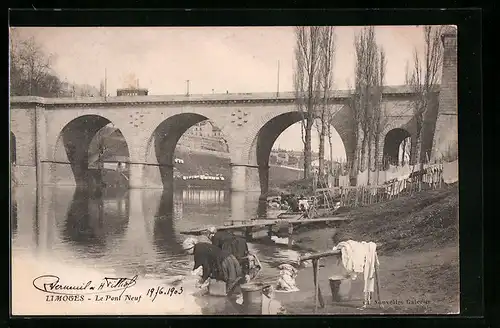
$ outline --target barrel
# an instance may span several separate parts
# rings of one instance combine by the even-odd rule
[[[338,302],[347,301],[351,299],[351,280],[344,277],[338,276],[333,276],[329,278],[329,280],[333,302]]]
[[[262,310],[262,294],[263,284],[254,282],[243,284],[240,287],[242,292],[243,298],[243,306],[245,314],[261,314]]]

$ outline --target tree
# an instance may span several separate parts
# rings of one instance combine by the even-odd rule
[[[375,80],[373,100],[373,113],[371,130],[373,142],[373,157],[370,156],[372,162],[375,170],[377,173],[376,180],[378,184],[378,173],[382,167],[382,163],[379,162],[380,154],[380,138],[388,123],[388,117],[385,104],[383,102],[383,92],[385,84],[385,77],[386,63],[387,65],[384,49],[380,47],[375,68],[376,75]]]
[[[329,99],[333,83],[333,72],[335,49],[335,32],[334,27],[321,27],[319,35],[319,62],[320,60],[318,75],[319,90],[321,90],[321,103],[319,116],[319,120],[314,120],[317,122],[316,126],[319,136],[319,160],[318,175],[323,178],[325,171],[325,158],[324,153],[325,141],[325,137],[328,133],[330,145],[330,156],[332,151],[331,138],[331,131],[330,122],[332,109],[329,103]]]
[[[424,119],[431,100],[432,93],[439,82],[439,75],[443,59],[443,50],[441,41],[441,37],[443,26],[424,26],[423,31],[425,44],[422,63],[417,49],[414,50],[413,63],[413,69],[411,73],[407,73],[407,83],[415,95],[411,105],[416,127],[416,144],[415,161],[421,164],[424,159],[422,155],[422,144]]]
[[[55,97],[59,95],[61,88],[61,82],[57,76],[53,73],[51,68],[55,57],[54,55],[47,55],[33,37],[22,41],[15,32],[11,30],[10,37],[10,91],[11,95],[23,95],[49,97]]]
[[[301,135],[304,146],[304,179],[309,179],[311,172],[311,136],[313,123],[315,118],[319,95],[318,89],[319,83],[319,77],[318,73],[320,65],[320,43],[321,27],[313,26],[308,27],[295,27],[295,34],[296,38],[295,55],[294,86],[297,103],[297,109],[301,114]]]
[[[382,88],[380,79],[382,70],[379,56],[383,56],[383,52],[379,53],[378,47],[375,40],[375,34],[374,27],[370,26],[363,29],[360,33],[356,35],[354,41],[356,58],[355,75],[355,83],[354,92],[351,98],[351,108],[353,112],[353,127],[356,143],[352,168],[351,175],[357,175],[359,170],[371,169],[373,163],[372,154],[373,156],[374,133],[380,133],[379,128],[379,124],[381,116],[379,109],[381,102]],[[374,119],[374,115],[379,115],[380,117]],[[384,64],[385,66],[385,55],[384,58]]]

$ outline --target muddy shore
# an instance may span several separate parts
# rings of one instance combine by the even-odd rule
[[[356,218],[353,222],[334,227],[325,225],[304,226],[298,229],[294,239],[296,247],[319,252],[329,250],[336,245],[335,235],[341,239],[377,242],[380,265],[380,295],[382,307],[376,304],[366,309],[359,309],[363,301],[363,277],[351,282],[351,300],[339,303],[333,302],[328,279],[331,275],[344,273],[336,257],[323,258],[320,262],[319,284],[326,306],[317,310],[317,314],[336,314],[373,313],[442,314],[459,312],[459,264],[458,231],[458,188],[451,187],[444,190],[423,193],[412,197],[402,198],[383,204],[376,204],[368,207],[356,209],[345,214]],[[300,291],[289,293],[277,293],[276,296],[291,314],[311,314],[315,312],[313,275],[312,267],[300,269],[296,282]]]

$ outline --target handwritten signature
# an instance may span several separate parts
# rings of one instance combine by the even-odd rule
[[[152,302],[155,300],[158,295],[166,295],[171,297],[174,295],[179,295],[183,293],[184,289],[180,286],[178,290],[176,287],[171,287],[167,288],[160,286],[155,287],[157,288],[151,288],[147,290],[146,295],[152,298]]]
[[[62,295],[88,295],[118,291],[125,292],[126,289],[135,285],[138,277],[137,275],[131,278],[124,278],[104,277],[102,280],[95,283],[91,280],[77,284],[65,284],[60,282],[61,280],[58,276],[52,275],[43,275],[33,279],[33,286],[38,290],[46,293]]]

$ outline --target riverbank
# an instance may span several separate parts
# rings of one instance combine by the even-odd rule
[[[357,307],[362,305],[363,291],[363,279],[360,278],[352,284],[353,301],[344,303],[333,303],[327,277],[342,271],[335,258],[326,258],[321,261],[323,266],[320,271],[320,286],[327,305],[317,313],[453,313],[459,312],[459,272],[458,249],[458,186],[452,186],[445,189],[425,192],[408,197],[404,197],[387,202],[351,210],[342,214],[354,218],[349,222],[340,224],[336,227],[319,224],[299,227],[294,238],[296,247],[317,251],[325,251],[331,249],[340,240],[372,241],[377,243],[380,263],[380,276],[381,298],[385,304],[383,309],[376,307],[359,311]],[[312,268],[305,268],[300,271],[297,281],[300,292],[277,295],[291,314],[312,313],[314,306],[314,290]]]

